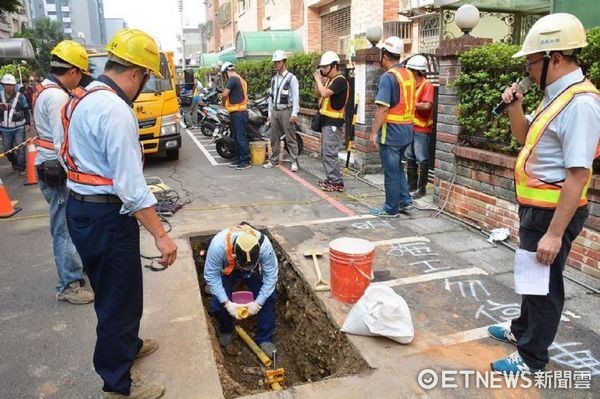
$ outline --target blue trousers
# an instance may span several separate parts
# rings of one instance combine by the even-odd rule
[[[266,301],[257,315],[257,324],[255,336],[255,342],[258,344],[265,342],[272,342],[272,338],[275,328],[275,292]],[[262,279],[261,275],[254,273],[249,274],[240,272],[239,270],[235,270],[232,274],[228,276],[222,275],[222,283],[228,298],[232,298],[232,288],[237,286],[239,282],[243,282],[253,293],[256,299],[262,286]],[[213,295],[212,302],[212,309],[219,323],[219,331],[222,333],[231,333],[234,329],[234,320],[217,298]]]
[[[405,151],[404,156],[409,160],[415,161],[418,165],[425,164],[429,163],[429,150],[430,134],[417,132],[415,130],[413,137],[413,142],[409,144]]]
[[[520,316],[512,320],[510,328],[517,340],[517,347],[519,353],[529,367],[542,370],[549,361],[548,349],[555,338],[563,309],[565,296],[563,274],[565,264],[573,242],[581,231],[589,213],[587,205],[578,209],[569,223],[562,238],[562,244],[559,252],[554,261],[550,266],[550,274],[549,293],[545,295],[523,295]],[[520,248],[528,251],[536,252],[539,241],[547,231],[554,214],[554,210],[522,206],[519,209],[520,224],[519,228]]]
[[[380,158],[384,174],[385,200],[385,204],[383,208],[388,214],[398,214],[399,207],[412,204],[412,199],[410,195],[406,176],[401,164],[402,157],[408,145],[400,146],[389,145],[383,144],[379,144],[379,148]]]
[[[246,111],[230,112],[231,126],[235,142],[235,152],[234,163],[238,165],[245,166],[250,164],[249,146],[246,131],[246,126],[248,119],[248,112]]]
[[[97,317],[97,337],[93,360],[95,369],[104,382],[103,390],[109,392],[117,392],[125,395],[129,394],[131,383],[130,371],[135,357],[141,348],[143,342],[138,336],[143,304],[142,274],[139,242],[139,228],[136,218],[120,214],[121,204],[112,204],[81,202],[69,197],[66,210],[67,221],[72,240],[80,255],[85,270],[95,294],[94,306]]]
[[[69,193],[69,189],[65,185],[59,186],[53,186],[49,185],[42,180],[38,180],[38,184],[45,199],[49,203],[50,230],[52,237],[54,258],[57,268],[58,277],[57,292],[61,292],[65,290],[71,282],[76,282],[85,283],[82,262],[72,241],[67,226],[65,211],[66,205]]]
[[[0,133],[2,134],[3,142],[3,152],[5,152],[25,141],[25,126],[13,128],[0,128]],[[7,154],[7,158],[13,166],[13,169],[21,171],[25,171],[25,148],[21,148],[15,153]]]

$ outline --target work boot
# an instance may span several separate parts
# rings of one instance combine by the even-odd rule
[[[422,197],[426,195],[426,188],[428,181],[428,163],[423,163],[419,166],[418,185],[418,189],[410,193],[413,199],[417,199]]]
[[[409,189],[409,193],[410,192],[417,190],[417,165],[415,160],[407,160],[407,180]]]
[[[125,395],[118,393],[101,391],[101,399],[114,399],[118,398],[141,399],[156,399],[162,397],[166,388],[163,384],[157,383],[144,382],[141,377],[141,375],[134,379],[132,374],[132,381],[129,395]]]
[[[153,339],[143,339],[143,344],[141,348],[135,357],[137,359],[147,356],[151,354],[156,351],[159,347],[158,341],[157,341]]]
[[[221,347],[225,347],[231,344],[231,343],[233,339],[233,333],[219,333],[218,340],[219,343]]]
[[[259,344],[259,346],[264,353],[270,358],[274,357],[273,356],[273,353],[276,349],[275,345],[271,342],[266,341]]]
[[[57,301],[64,301],[68,302],[72,304],[86,304],[90,303],[94,301],[94,293],[84,289],[78,281],[76,281],[69,284],[67,288],[63,291],[56,294]]]

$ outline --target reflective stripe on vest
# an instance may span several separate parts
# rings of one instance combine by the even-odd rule
[[[327,97],[322,100],[321,105],[319,111],[320,114],[334,119],[344,119],[345,108],[349,97],[349,91],[347,87],[346,92],[346,96],[343,107],[339,110],[336,110],[331,107],[330,97]],[[333,83],[336,79],[340,78],[345,79],[342,74],[337,74],[334,78],[327,82],[325,88],[329,88]]]
[[[419,114],[416,109],[416,103],[419,102],[419,98],[426,85],[431,83],[425,78],[421,83],[416,89],[415,98],[415,109],[413,122],[414,126],[421,127],[429,127],[433,126],[433,108],[429,112],[428,119],[423,119]]]
[[[227,276],[231,274],[235,268],[236,262],[234,256],[232,237],[233,233],[238,232],[245,232],[252,235],[256,237],[256,231],[251,227],[247,225],[241,225],[239,226],[231,227],[227,232],[225,241],[226,243],[226,249],[227,265],[223,270],[223,274]]]
[[[230,104],[230,97],[231,93],[224,101],[224,106],[226,110],[230,113],[232,112],[243,111],[247,109],[248,98],[247,89],[247,84],[245,80],[240,77],[239,78],[241,82],[242,90],[244,98],[242,102],[237,104]]]
[[[35,110],[35,105],[37,100],[43,91],[47,89],[54,88],[64,91],[65,90],[55,83],[50,83],[45,86],[41,84],[36,84],[34,93],[32,97],[32,104],[31,109],[33,114]],[[52,140],[44,139],[40,137],[39,132],[34,142],[37,146],[49,150],[54,151],[54,145]],[[35,125],[35,118],[33,117],[33,121]]]
[[[98,86],[88,90],[77,88],[72,91],[73,96],[63,107],[61,113],[64,132],[64,140],[62,144],[60,154],[64,161],[67,168],[67,178],[72,181],[81,184],[94,186],[107,185],[107,186],[114,185],[112,179],[92,174],[85,173],[80,171],[73,160],[69,151],[69,139],[68,135],[70,124],[70,119],[74,111],[83,98],[94,92],[105,90],[117,94],[111,89],[104,86]]]
[[[390,68],[388,72],[392,73],[395,77],[399,86],[399,102],[394,106],[389,109],[384,122],[395,124],[412,124],[415,113],[415,84],[414,77],[410,71],[404,68],[396,67],[398,68]]]
[[[529,128],[524,145],[517,158],[515,169],[515,187],[517,200],[520,204],[544,208],[556,208],[559,201],[563,182],[547,183],[527,175],[526,164],[535,147],[549,125],[572,100],[577,94],[595,94],[600,96],[600,93],[589,80],[574,84],[560,94],[539,113],[535,117]],[[587,204],[587,199],[586,195],[591,177],[591,171],[580,197],[578,207]],[[597,146],[596,155],[600,150]]]

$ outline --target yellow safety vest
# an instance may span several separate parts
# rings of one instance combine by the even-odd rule
[[[389,109],[384,122],[395,124],[412,124],[415,114],[415,102],[416,98],[415,89],[415,82],[413,74],[408,70],[404,68],[398,68],[394,67],[387,70],[394,75],[399,85],[400,99],[398,103]]]
[[[224,104],[225,109],[230,113],[232,112],[243,111],[247,109],[248,97],[247,88],[247,84],[245,80],[239,77],[241,84],[244,98],[241,103],[233,104],[230,103],[230,95],[225,99]]]
[[[557,207],[562,189],[563,182],[547,183],[527,175],[526,164],[535,147],[546,130],[548,126],[571,101],[576,95],[585,93],[599,95],[600,93],[590,81],[586,80],[579,83],[573,84],[559,95],[539,113],[535,117],[529,128],[524,145],[517,158],[515,169],[515,186],[517,201],[522,205],[553,209]],[[591,177],[591,169],[590,175],[579,200],[579,207],[588,203],[586,195]],[[596,150],[596,156],[599,156],[600,146]]]
[[[347,87],[346,92],[346,96],[345,100],[344,105],[340,110],[336,110],[331,107],[330,97],[324,98],[321,104],[319,111],[320,114],[334,119],[344,119],[344,115],[345,109],[349,96],[349,91]],[[334,77],[334,78],[327,82],[325,88],[329,88],[336,79],[340,78],[345,79],[341,73]]]

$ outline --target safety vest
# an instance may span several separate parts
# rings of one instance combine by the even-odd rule
[[[330,101],[330,97],[327,97],[322,100],[321,105],[319,111],[320,114],[334,119],[344,119],[345,108],[349,97],[349,91],[350,90],[346,89],[346,96],[343,107],[338,110],[333,109]],[[345,79],[343,75],[339,74],[327,82],[325,88],[329,88],[333,83],[336,79],[340,78]]]
[[[7,105],[3,112],[3,119],[0,125],[5,128],[13,128],[17,127],[24,126],[26,122],[25,115],[25,111],[19,103],[19,98],[23,95],[18,92],[13,93],[12,102],[8,103],[4,90],[0,94],[0,98],[1,102]]]
[[[230,103],[230,97],[231,93],[224,101],[224,106],[226,110],[230,113],[232,112],[243,111],[247,109],[248,98],[247,89],[247,84],[245,80],[240,77],[239,78],[241,82],[242,90],[244,98],[241,103],[233,104]]]
[[[35,105],[37,100],[41,93],[47,89],[54,88],[59,89],[64,91],[64,89],[57,84],[53,83],[50,83],[45,86],[39,83],[35,85],[35,90],[32,97],[32,114],[35,109]],[[39,136],[39,130],[34,142],[37,146],[44,148],[48,150],[54,151],[54,145],[52,140],[44,139]]]
[[[389,109],[384,122],[394,124],[412,124],[415,116],[415,101],[416,97],[415,92],[415,82],[414,77],[408,69],[399,67],[389,68],[388,72],[392,73],[395,77],[399,86],[400,98],[399,102]]]
[[[517,158],[515,169],[515,187],[517,200],[521,205],[525,205],[544,208],[557,208],[560,196],[563,182],[548,183],[528,176],[526,170],[527,162],[535,147],[546,130],[548,126],[573,99],[576,95],[586,93],[600,96],[600,93],[590,81],[587,80],[571,85],[535,116],[529,128],[524,145]],[[588,203],[586,195],[591,177],[591,170],[590,176],[579,198],[579,207]],[[600,146],[597,146],[595,157],[600,154]]]
[[[233,233],[240,232],[245,232],[252,235],[256,237],[256,232],[251,226],[247,225],[238,225],[230,228],[227,233],[225,241],[226,245],[226,250],[227,264],[223,270],[223,275],[229,275],[235,270],[236,262],[234,257],[233,242],[232,237]],[[259,240],[259,247],[264,239],[264,237],[262,234]]]
[[[97,86],[88,90],[81,88],[77,88],[72,91],[72,97],[63,107],[61,113],[64,132],[64,141],[62,144],[60,154],[64,161],[67,168],[67,178],[72,181],[81,184],[96,186],[103,185],[113,185],[112,179],[92,174],[85,173],[80,171],[73,160],[69,151],[69,141],[68,134],[70,123],[70,119],[75,109],[82,99],[92,93],[104,90],[117,94],[111,88],[104,86]]]
[[[433,126],[433,109],[430,110],[427,118],[425,118],[415,109],[413,122],[414,126],[422,128],[427,128]],[[431,84],[426,78],[421,83],[416,89],[415,98],[415,106],[419,100],[420,96],[426,85]]]

